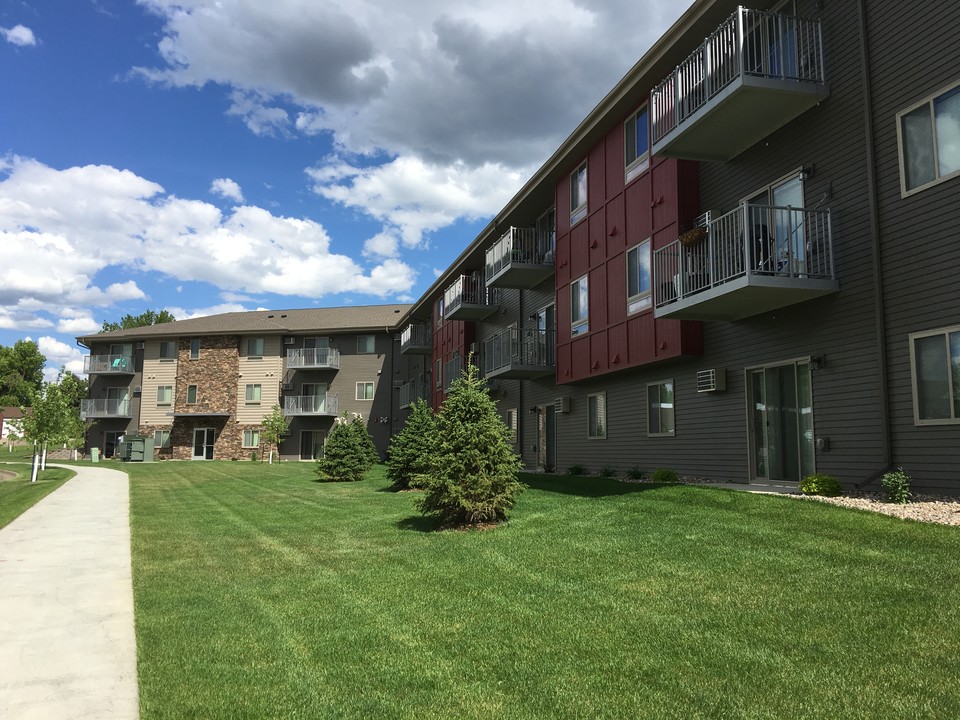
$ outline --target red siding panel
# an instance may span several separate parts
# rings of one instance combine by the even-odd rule
[[[591,215],[589,219],[589,240],[588,244],[589,252],[589,267],[593,268],[603,263],[606,257],[606,230],[605,211],[602,209]]]
[[[617,255],[626,245],[626,232],[624,216],[624,196],[622,193],[617,195],[606,204],[606,249],[608,258]]]

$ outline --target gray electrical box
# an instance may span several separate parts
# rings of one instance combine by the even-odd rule
[[[123,441],[120,445],[119,451],[119,455],[122,461],[137,462],[154,462],[154,438],[149,436],[125,436]]]

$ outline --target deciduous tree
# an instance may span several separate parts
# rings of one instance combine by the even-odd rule
[[[11,347],[0,346],[0,406],[18,406],[29,405],[31,394],[41,388],[43,381],[43,371],[46,361],[36,342],[29,340],[19,340]]]
[[[151,309],[149,309],[139,315],[134,316],[129,314],[125,315],[117,322],[104,321],[100,332],[110,332],[171,322],[177,320],[171,313],[164,309],[157,312]]]

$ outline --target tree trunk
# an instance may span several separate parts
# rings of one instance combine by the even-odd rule
[[[31,484],[37,481],[39,457],[35,447],[35,453],[34,451],[33,458],[31,476]]]
[[[41,465],[40,469],[45,471],[46,467],[46,463],[47,449],[46,442],[42,446],[42,454]]]

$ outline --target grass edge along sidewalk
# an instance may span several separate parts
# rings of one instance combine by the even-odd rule
[[[38,474],[37,483],[30,483],[31,466],[29,464],[0,462],[0,472],[13,472],[15,477],[7,479],[0,477],[0,528],[3,528],[75,475],[72,470],[55,467],[49,467]]]
[[[960,619],[955,593],[960,584],[960,532],[955,528],[910,522],[820,504],[705,487],[633,485],[595,478],[530,476],[509,523],[491,531],[437,532],[413,510],[416,493],[390,493],[381,467],[358,483],[312,483],[313,464],[261,465],[223,462],[130,467],[134,580],[142,717],[460,717],[464,718],[623,717],[960,717],[960,637],[951,631]]]

